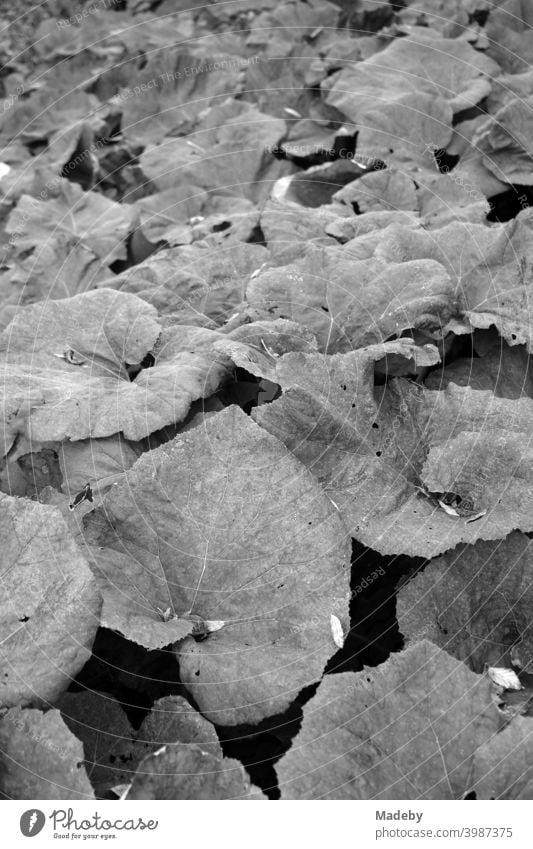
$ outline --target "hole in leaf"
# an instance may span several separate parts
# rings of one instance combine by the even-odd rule
[[[212,229],[214,233],[215,232],[221,232],[226,230],[230,228],[231,226],[231,222],[227,221],[225,221],[218,224],[213,225]]]

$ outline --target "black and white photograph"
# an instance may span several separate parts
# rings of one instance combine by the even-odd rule
[[[122,840],[122,847],[198,842],[219,847],[345,844],[349,847],[532,846],[525,819],[533,798],[533,0],[0,0],[0,796],[9,846],[57,845],[57,840]],[[292,836],[275,830],[285,815],[296,825]],[[249,807],[241,802],[287,802]]]

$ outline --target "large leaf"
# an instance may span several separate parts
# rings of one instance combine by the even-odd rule
[[[533,548],[529,538],[515,531],[505,539],[494,542],[479,542],[474,545],[461,546],[434,561],[402,589],[398,596],[398,618],[400,630],[409,641],[416,640],[421,632],[438,645],[469,665],[475,672],[482,672],[486,663],[493,667],[510,667],[515,659],[525,671],[533,671],[533,629],[530,612],[533,601]]]
[[[105,285],[122,291],[134,293],[156,307],[163,314],[172,314],[179,323],[207,325],[210,317],[219,324],[226,320],[238,304],[243,300],[250,275],[268,259],[268,252],[261,245],[233,244],[222,250],[205,244],[162,250],[140,264],[129,269],[116,277],[107,279]]]
[[[132,728],[119,702],[102,692],[64,693],[57,705],[68,728],[83,742],[86,771],[97,795],[101,796],[114,787],[129,784],[133,781],[137,767],[144,758],[167,744],[198,744],[204,751],[222,755],[215,728],[181,697],[171,696],[157,700],[137,731]]]
[[[270,200],[265,205],[262,211],[260,221],[268,246],[271,261],[277,265],[282,265],[290,262],[304,254],[308,243],[330,245],[336,244],[331,236],[326,235],[326,229],[327,225],[337,221],[343,213],[342,208],[322,207],[305,209],[305,214],[299,205]],[[348,220],[353,221],[351,215]]]
[[[445,99],[424,93],[400,91],[377,95],[374,91],[359,108],[348,107],[343,109],[349,116],[355,115],[354,121],[358,129],[357,153],[365,162],[377,160],[389,164],[397,163],[412,168],[427,166],[431,161],[431,149],[446,148],[452,136],[452,108]],[[336,105],[335,101],[343,100],[346,85],[350,96],[357,81],[349,79],[337,84],[343,92],[341,98],[333,97],[338,91],[333,91],[327,102]]]
[[[320,677],[324,665],[335,649],[330,626],[331,613],[346,623],[349,576],[347,568],[349,541],[336,510],[312,477],[290,453],[277,441],[235,407],[231,407],[141,458],[126,476],[125,482],[107,494],[103,507],[87,517],[87,538],[94,556],[93,568],[109,605],[120,591],[123,595],[123,615],[115,608],[115,628],[121,616],[123,633],[137,641],[147,640],[147,626],[158,618],[157,608],[168,613],[162,629],[193,615],[207,622],[225,623],[201,642],[189,637],[177,647],[182,680],[206,717],[222,724],[254,722],[285,709],[300,689]]]
[[[533,223],[528,209],[524,209],[517,216],[497,232],[480,262],[465,270],[459,291],[462,310],[473,327],[486,328],[494,324],[509,345],[526,344],[530,353],[533,345],[533,332],[530,305],[532,295]]]
[[[294,322],[282,319],[271,321],[259,321],[243,324],[228,332],[226,338],[215,343],[215,348],[230,357],[236,365],[256,376],[276,381],[276,361],[282,355],[290,351],[298,351],[315,352],[317,347],[315,338],[309,331]]]
[[[239,761],[204,751],[200,746],[191,743],[187,745],[168,745],[143,760],[139,766],[131,787],[125,796],[126,800],[139,800],[162,799],[181,800],[264,799],[263,794],[251,784],[245,769]]]
[[[533,97],[524,98],[513,98],[487,120],[474,137],[473,143],[484,154],[483,159],[484,164],[498,179],[514,185],[533,185],[533,178],[531,174],[533,147],[531,140],[533,127]]]
[[[500,8],[492,9],[485,28],[486,35],[490,41],[489,55],[494,59],[509,73],[516,74],[530,70],[533,58],[533,46],[531,38],[531,29],[533,22],[531,15],[531,7],[526,0],[506,0],[497,4]]]
[[[476,752],[499,730],[500,718],[491,698],[490,679],[477,675],[428,641],[421,641],[398,655],[393,655],[377,669],[367,668],[358,673],[344,673],[325,677],[312,701],[305,707],[303,724],[289,751],[276,766],[283,799],[461,799],[471,790],[472,772]]]
[[[287,354],[276,363],[276,382],[283,388],[283,397],[252,412],[256,421],[280,439],[317,477],[339,509],[353,537],[384,554],[405,554],[433,557],[461,542],[501,538],[516,528],[533,531],[533,474],[531,470],[533,447],[529,422],[533,411],[533,400],[526,398],[514,401],[450,383],[443,392],[432,392],[406,380],[391,380],[384,390],[373,389],[374,362],[396,353],[415,360],[413,366],[434,364],[436,351],[419,350],[407,339],[346,354],[327,357],[316,354]],[[459,512],[452,516],[441,505],[459,504]]]
[[[266,199],[275,180],[288,170],[286,164],[276,161],[268,151],[278,145],[285,132],[285,121],[264,114],[254,107],[230,98],[222,104],[212,107],[196,129],[193,141],[182,138],[166,138],[160,145],[148,147],[140,157],[140,164],[145,174],[158,188],[163,189],[175,184],[195,186],[217,194],[247,198],[255,202]]]
[[[490,92],[490,78],[499,71],[498,66],[463,40],[438,38],[428,30],[424,35],[419,29],[417,34],[392,40],[386,49],[328,78],[322,86],[329,90],[327,102],[343,112],[358,127],[357,153],[370,159],[379,159],[387,163],[407,161],[418,166],[430,163],[426,153],[431,147],[446,148],[452,136],[452,115],[478,103]]]
[[[246,59],[220,52],[213,54],[201,49],[195,53],[179,49],[171,51],[157,52],[151,56],[141,72],[137,73],[134,87],[129,86],[117,94],[115,101],[120,105],[122,113],[122,130],[128,138],[144,144],[159,142],[166,136],[182,135],[190,130],[200,113],[219,98],[235,94],[243,87]]]
[[[459,175],[452,172],[448,174],[426,174],[418,176],[418,190],[417,195],[420,212],[424,226],[433,230],[438,229],[451,222],[465,222],[484,223],[491,207],[484,194],[472,185],[471,181],[464,179]]]
[[[249,282],[246,294],[249,303],[278,317],[291,319],[310,329],[316,336],[321,349],[328,353],[344,352],[387,339],[411,328],[422,327],[431,330],[444,326],[455,311],[455,298],[452,282],[444,267],[434,260],[399,261],[385,262],[380,259],[358,259],[346,245],[345,248],[309,248],[304,258],[282,268],[266,269]]]
[[[18,433],[36,442],[60,441],[67,437],[73,440],[110,436],[122,432],[127,439],[138,440],[158,429],[185,420],[192,402],[215,392],[233,365],[212,347],[221,334],[195,327],[175,327],[162,334],[154,308],[132,294],[103,289],[60,301],[25,308],[19,312],[0,338],[6,351],[3,376],[4,392],[3,404],[8,425],[4,433],[7,453]],[[142,370],[132,382],[124,365],[140,362],[153,349],[154,367]],[[90,320],[83,321],[82,312],[93,309]]]
[[[106,439],[54,442],[35,442],[20,436],[7,458],[0,465],[0,490],[12,495],[35,497],[48,486],[69,496],[69,503],[73,502],[80,491],[90,485],[92,499],[97,498],[118,481],[124,473],[136,460],[140,453],[139,445],[121,439],[119,434]]]
[[[459,358],[450,365],[441,370],[437,370],[429,374],[425,382],[430,389],[442,389],[451,382],[478,390],[490,390],[500,397],[515,399],[525,396],[533,397],[533,375],[531,374],[530,357],[524,346],[510,347],[498,336],[498,344],[494,345],[485,355],[472,358]]]
[[[142,234],[149,242],[148,249],[162,241],[172,246],[192,244],[206,239],[230,241],[235,245],[235,241],[247,242],[253,237],[260,213],[251,201],[244,198],[231,198],[218,195],[211,196],[206,192],[195,187],[177,185],[154,195],[138,199],[134,206],[139,212],[139,218]]]
[[[81,243],[75,244],[61,237],[57,238],[52,237],[28,256],[24,255],[13,258],[8,271],[0,276],[0,290],[2,297],[2,310],[9,303],[15,307],[33,303],[45,299],[58,299],[71,297],[94,288],[109,277],[109,269],[101,259]],[[2,320],[1,329],[9,322]]]
[[[148,351],[152,349],[161,330],[155,309],[134,295],[117,293],[109,289],[100,289],[60,300],[35,304],[20,310],[0,337],[0,349],[6,352],[8,362],[17,362],[25,356],[37,355],[38,359],[34,366],[52,363],[55,357],[58,369],[66,349],[70,349],[76,355],[73,359],[91,362],[91,373],[104,371],[114,368],[119,372],[125,363],[134,364],[140,363]]]
[[[64,300],[41,303],[18,310],[10,323],[0,336],[0,349],[3,353],[2,369],[3,385],[2,403],[5,423],[3,455],[7,454],[17,436],[23,434],[37,441],[61,440],[66,436],[83,439],[92,435],[107,436],[121,431],[120,423],[110,422],[109,398],[102,397],[104,390],[132,392],[125,365],[139,363],[154,345],[161,330],[155,309],[134,296],[106,290],[81,294]]]
[[[94,795],[82,763],[83,759],[82,745],[70,732],[62,720],[59,711],[51,710],[44,714],[37,710],[23,710],[15,708],[7,712],[0,721],[0,797],[6,799],[24,800],[47,799],[53,800],[94,799]]]
[[[57,98],[52,98],[49,90],[45,90],[31,92],[30,97],[17,99],[10,108],[4,109],[0,119],[0,131],[5,139],[21,139],[26,143],[48,140],[56,133],[58,126],[70,127],[86,120],[90,115],[95,129],[103,122],[93,114],[99,102],[94,95],[81,91],[66,90]]]
[[[418,203],[414,181],[406,174],[399,170],[393,169],[383,169],[364,175],[337,192],[335,199],[345,203],[355,203],[359,212],[363,213],[385,210],[407,210],[418,211]]]
[[[126,259],[125,239],[131,227],[131,209],[127,206],[118,204],[97,193],[83,191],[79,186],[65,180],[61,183],[59,195],[49,200],[38,200],[28,195],[23,195],[8,219],[6,230],[19,250],[44,246],[52,239],[61,239],[65,257],[74,245],[81,243],[109,265],[116,259]]]
[[[83,764],[89,780],[97,795],[102,796],[114,786],[130,782],[136,766],[145,753],[140,754],[136,760],[130,751],[133,747],[135,733],[123,709],[115,699],[106,694],[90,691],[74,693],[64,693],[54,706],[61,711],[61,718],[69,730],[83,745]]]
[[[64,520],[55,508],[19,498],[14,498],[0,494],[0,522],[2,529],[2,546],[1,624],[0,655],[3,671],[0,681],[0,705],[44,705],[56,698],[69,684],[89,658],[94,638],[98,627],[101,602],[93,576],[82,554],[70,536]]]
[[[495,62],[472,48],[465,40],[440,38],[430,32],[423,34],[418,30],[416,35],[392,40],[387,48],[335,76],[329,87],[328,102],[346,114],[352,120],[360,124],[361,111],[364,114],[369,105],[387,110],[390,105],[401,102],[403,96],[417,95],[420,113],[431,113],[430,100],[450,105],[455,113],[481,101],[490,91],[490,78],[499,73],[499,67]],[[423,138],[418,141],[426,144],[429,139]]]
[[[491,248],[505,230],[505,225],[496,225],[492,228],[474,223],[464,223],[453,221],[434,232],[412,224],[402,223],[392,224],[378,233],[372,228],[376,239],[374,251],[376,257],[391,262],[397,262],[400,257],[404,263],[420,259],[432,259],[442,264],[454,282],[458,296],[464,296],[465,292],[464,278],[471,269],[477,268],[487,276],[490,275],[490,263]],[[361,230],[357,228],[356,243]],[[370,215],[363,216],[363,221]]]
[[[517,717],[512,723],[494,738],[480,747],[476,754],[473,789],[478,799],[516,799],[531,800],[533,792],[533,721],[529,718]]]
[[[427,26],[447,37],[452,38],[462,34],[470,22],[469,13],[486,6],[484,0],[415,0],[405,8],[399,9],[398,18],[402,24],[412,26]]]

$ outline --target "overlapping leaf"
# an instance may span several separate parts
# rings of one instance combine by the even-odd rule
[[[75,736],[83,742],[86,772],[97,795],[101,796],[113,788],[131,784],[135,777],[137,768],[143,759],[166,745],[184,746],[193,743],[199,745],[203,751],[221,755],[220,745],[214,727],[184,699],[175,695],[157,700],[137,731],[132,728],[119,702],[99,692],[65,693],[56,706],[60,709],[63,720]]]
[[[134,293],[156,307],[163,314],[171,314],[177,323],[213,326],[226,320],[238,304],[243,301],[249,277],[268,260],[268,253],[262,245],[233,244],[225,250],[206,244],[163,250],[114,278],[107,278],[105,285],[124,291]]]
[[[109,265],[116,259],[124,259],[126,255],[125,239],[132,226],[131,214],[127,206],[118,204],[96,193],[84,192],[80,187],[65,180],[61,183],[59,196],[46,200],[38,200],[28,195],[23,195],[7,221],[6,230],[19,250],[47,246],[50,239],[60,243],[66,256],[70,247],[81,243]]]
[[[311,476],[280,443],[248,419],[237,407],[231,407],[139,460],[126,477],[125,485],[112,488],[101,509],[88,517],[87,540],[92,545],[93,565],[102,592],[115,626],[132,639],[152,646],[150,631],[159,617],[160,629],[168,628],[168,643],[176,639],[172,632],[187,615],[224,624],[200,642],[191,637],[177,647],[182,679],[205,716],[221,724],[253,722],[284,709],[303,686],[320,677],[323,666],[334,650],[329,618],[333,612],[346,624],[348,580],[347,565],[348,538],[334,507]],[[170,611],[164,622],[158,611]]]
[[[180,135],[192,128],[197,117],[211,105],[243,88],[246,60],[234,55],[218,52],[214,54],[203,51],[189,52],[180,49],[152,54],[142,71],[136,75],[136,85],[140,91],[127,87],[116,95],[116,99],[121,106],[123,131],[136,142],[149,143],[158,143],[166,136]]]
[[[318,478],[340,510],[353,537],[384,554],[406,554],[432,557],[462,542],[501,538],[517,527],[525,531],[532,531],[533,479],[530,465],[533,449],[528,421],[533,412],[533,401],[529,398],[513,401],[450,383],[444,392],[432,392],[402,379],[389,382],[385,391],[373,390],[373,363],[395,353],[413,359],[415,364],[430,365],[438,359],[435,349],[420,350],[406,339],[345,354],[326,357],[316,354],[288,354],[281,358],[275,370],[284,395],[273,403],[254,412],[255,419],[283,442]],[[450,516],[441,503],[461,503],[460,512]]]
[[[525,185],[533,185],[531,173],[533,150],[531,139],[533,124],[532,110],[533,104],[533,97],[523,99],[515,98],[506,104],[480,128],[473,141],[477,148],[484,153],[483,161],[486,167],[499,179],[512,184]]]
[[[82,745],[69,731],[57,710],[51,710],[44,714],[37,710],[23,710],[13,707],[0,720],[0,798],[21,800],[50,799],[72,800],[94,799],[94,795],[82,763],[83,759]]]
[[[532,748],[533,740],[533,721],[529,718],[517,717],[512,723],[494,738],[481,746],[476,754],[473,789],[476,794],[476,798],[500,800],[509,799],[531,799],[533,792]]]
[[[270,155],[270,150],[278,145],[285,132],[285,121],[262,113],[253,106],[229,98],[222,104],[212,107],[194,132],[194,139],[166,138],[160,145],[148,147],[140,157],[140,164],[147,177],[160,189],[175,185],[195,186],[215,194],[247,198],[257,203],[269,195],[273,182],[288,170],[285,164],[277,161]]]
[[[409,641],[416,640],[421,632],[438,645],[459,659],[465,661],[475,672],[482,672],[485,666],[510,668],[514,660],[525,671],[533,670],[533,630],[529,613],[533,595],[533,557],[530,539],[515,531],[505,539],[494,542],[479,542],[474,545],[461,546],[434,561],[402,589],[398,596],[398,618],[400,630]]]
[[[40,443],[20,437],[0,472],[0,489],[12,495],[34,497],[46,487],[51,486],[69,496],[70,503],[88,484],[91,489],[91,499],[100,496],[111,486],[120,480],[125,471],[133,465],[140,453],[139,445],[121,439],[119,435],[104,439]]]
[[[2,632],[0,647],[3,673],[0,682],[0,704],[6,706],[47,704],[55,699],[70,683],[90,657],[92,645],[99,623],[101,601],[94,578],[83,556],[71,537],[64,521],[56,509],[23,499],[0,494],[0,519],[3,540],[0,597]]]
[[[124,11],[84,7],[81,23],[61,1],[38,27],[31,50],[5,37],[0,182],[3,210],[0,333],[4,426],[0,481],[0,513],[5,519],[3,704],[51,707],[48,711],[10,709],[0,720],[0,794],[7,798],[262,798],[239,762],[224,758],[212,723],[231,726],[220,735],[269,789],[273,777],[261,766],[288,749],[307,684],[322,682],[278,771],[283,798],[528,798],[531,794],[531,659],[529,534],[533,533],[531,330],[531,13],[525,0],[417,0],[409,3],[246,0],[155,4],[136,0]],[[400,627],[410,647],[375,670],[322,677],[329,659],[345,664],[352,645],[395,630],[394,599],[370,609],[397,565],[387,564],[388,579],[351,606],[357,633],[348,635],[348,537],[373,552],[437,557],[397,590]],[[525,688],[500,696],[482,672],[487,663],[503,682],[517,671]],[[175,695],[185,687],[203,715]],[[137,706],[148,712],[140,728],[131,728]],[[82,670],[100,623],[94,656]],[[288,707],[281,729],[273,716]]]
[[[21,310],[3,333],[0,342],[6,351],[3,367],[6,455],[18,433],[39,442],[86,439],[90,437],[106,437],[122,432],[127,439],[137,440],[164,426],[181,421],[185,418],[193,401],[213,394],[231,367],[231,362],[212,348],[220,334],[194,327],[177,327],[161,336],[157,350],[155,345],[161,330],[155,309],[132,294],[102,289],[66,299]],[[130,380],[125,364],[139,364],[150,350],[154,350],[154,367],[140,372],[135,381]]]
[[[472,772],[478,752],[484,744],[490,746],[500,727],[500,718],[492,701],[489,680],[476,674],[425,639],[390,659],[377,670],[367,668],[361,672],[326,676],[313,700],[304,710],[303,725],[290,750],[276,767],[283,799],[461,799],[471,790]]]
[[[434,260],[399,261],[387,263],[375,258],[359,259],[353,257],[348,247],[340,248],[308,248],[304,259],[282,268],[266,269],[249,282],[245,296],[252,306],[269,311],[272,315],[293,320],[307,327],[316,335],[320,348],[328,353],[344,352],[400,335],[406,330],[422,326],[430,330],[444,326],[455,311],[455,299],[452,282],[443,266]]]
[[[239,761],[204,751],[196,743],[184,746],[166,746],[143,760],[139,766],[131,787],[125,796],[125,800],[172,799],[208,800],[251,799],[258,800],[265,799],[261,791],[252,785],[244,768]]]
[[[386,49],[358,64],[351,70],[343,70],[328,87],[330,91],[327,100],[357,123],[369,102],[383,99],[392,103],[399,102],[405,93],[414,93],[420,97],[420,112],[425,112],[426,102],[425,97],[449,103],[455,113],[477,103],[490,92],[490,77],[498,74],[499,68],[496,63],[473,49],[467,42],[455,39],[439,38],[429,31],[427,35],[422,35],[419,30],[417,35],[393,40]],[[462,69],[459,75],[458,66]]]
[[[437,370],[429,374],[425,382],[428,387],[435,390],[444,388],[450,382],[477,390],[491,390],[499,397],[515,399],[525,396],[533,398],[533,375],[531,374],[530,357],[524,346],[510,347],[502,339],[495,345],[485,354],[472,358],[460,358],[442,370]]]

